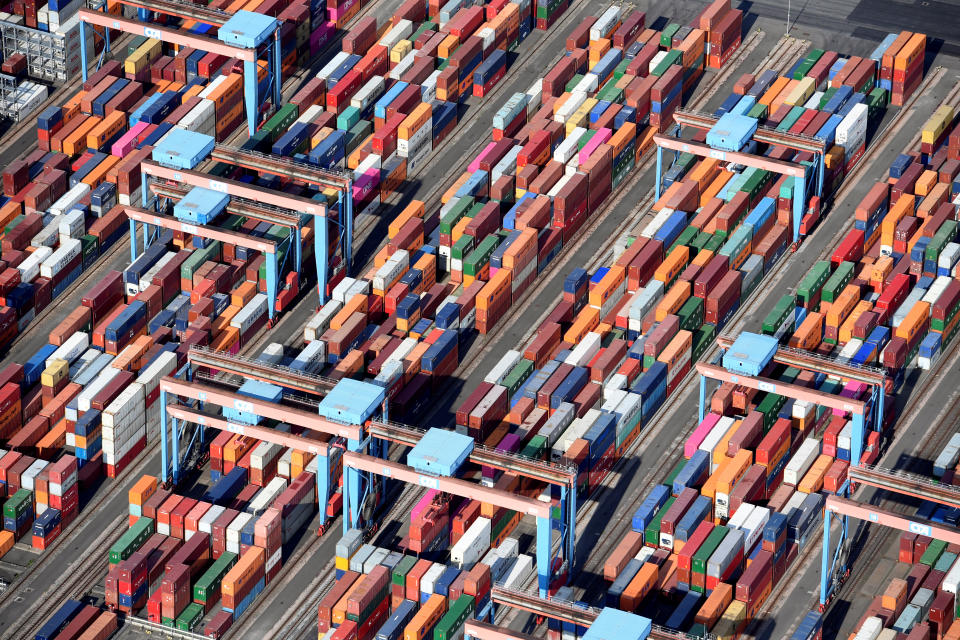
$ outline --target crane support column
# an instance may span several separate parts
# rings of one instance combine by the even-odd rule
[[[167,392],[161,388],[159,396],[160,408],[160,433],[161,455],[161,483],[167,480],[167,462],[168,455],[167,448],[167,413],[166,409],[167,401]]]
[[[326,455],[318,455],[314,457],[317,466],[316,475],[318,506],[320,513],[320,526],[325,527],[327,516],[326,510],[330,496],[330,470],[329,457]]]
[[[353,249],[352,245],[353,239],[353,221],[354,213],[353,206],[352,185],[348,185],[344,191],[345,193],[344,198],[346,202],[345,221],[345,241],[343,246],[346,274],[350,276],[352,265]]]
[[[820,605],[822,605],[826,603],[830,593],[832,582],[829,578],[830,574],[830,532],[832,515],[829,510],[824,510],[823,538],[821,565]]]
[[[272,63],[272,96],[274,107],[279,109],[282,98],[282,87],[281,76],[282,76],[280,32],[278,27],[274,32],[271,61]]]
[[[852,417],[851,454],[850,461],[851,465],[859,465],[862,457],[865,438],[865,419],[863,413],[854,413]]]
[[[536,558],[539,592],[541,597],[546,597],[548,593],[550,584],[552,556],[551,551],[552,528],[549,518],[541,517],[537,517],[536,549],[537,548]]]
[[[804,177],[794,179],[793,210],[792,222],[793,234],[793,242],[797,242],[799,239],[801,221],[804,213],[804,204],[806,200],[806,182]]]
[[[88,66],[86,46],[85,47],[86,39],[86,32],[87,26],[85,21],[81,20],[79,24],[80,28],[80,41],[81,45],[80,47],[81,61],[82,79],[85,83],[88,79]]]
[[[661,194],[662,165],[663,153],[663,147],[657,144],[656,167],[655,196],[655,201],[659,201]]]
[[[325,304],[327,300],[326,295],[326,285],[328,278],[328,222],[326,216],[314,215],[314,251],[317,274],[317,283],[319,295],[319,305],[321,306]]]
[[[278,274],[277,253],[274,251],[266,254],[265,266],[267,282],[267,296],[269,300],[268,309],[268,316],[270,320],[274,319],[276,312],[276,305],[278,281]]]
[[[354,468],[345,466],[344,471],[345,477],[343,485],[344,503],[344,508],[349,512],[344,514],[343,523],[343,532],[345,535],[349,527],[358,527],[360,516],[359,512],[360,506],[360,471]],[[358,452],[362,449],[362,444],[360,440],[348,439],[347,444],[348,451],[353,452]]]
[[[243,75],[244,93],[243,97],[246,111],[249,135],[252,136],[256,133],[257,117],[258,88],[257,73],[257,64],[253,61],[244,61],[244,71]]]
[[[706,394],[706,376],[701,374],[699,377],[699,396],[698,423],[703,421],[705,416]]]
[[[294,238],[294,253],[295,269],[298,275],[300,274],[302,265],[301,228],[298,226],[293,228]]]

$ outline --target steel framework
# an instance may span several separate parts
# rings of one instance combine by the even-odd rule
[[[131,244],[131,260],[136,260],[138,253],[136,234],[136,222],[143,223],[143,250],[147,248],[152,240],[151,227],[163,227],[264,252],[266,259],[266,272],[269,319],[273,319],[277,310],[277,297],[280,281],[280,266],[277,255],[280,247],[275,243],[236,232],[223,230],[207,225],[193,225],[148,210],[149,193],[153,191],[158,194],[177,193],[186,185],[214,190],[242,200],[230,204],[237,212],[290,228],[289,242],[293,253],[293,270],[300,274],[302,267],[302,229],[300,216],[286,212],[293,211],[313,215],[317,221],[327,215],[326,206],[309,199],[251,186],[245,183],[226,179],[215,179],[198,171],[171,168],[152,161],[143,161],[141,165],[142,183],[142,209],[129,208]],[[316,257],[318,267],[325,264],[326,250]],[[315,225],[315,239],[320,240],[317,228],[325,229],[325,225]],[[156,188],[150,178],[162,181]],[[322,275],[318,268],[318,279]]]
[[[85,42],[87,23],[105,28],[105,52],[109,52],[109,28],[163,41],[172,44],[243,60],[244,101],[249,133],[253,135],[256,131],[259,106],[270,97],[275,106],[279,106],[281,98],[281,63],[280,22],[274,18],[247,11],[239,11],[232,15],[189,3],[172,0],[117,0],[122,4],[136,7],[140,13],[139,20],[85,8],[79,9],[81,42]],[[180,29],[147,23],[148,15],[151,11],[208,24],[218,28],[218,38],[212,38]],[[259,96],[257,64],[261,49],[266,56],[270,90],[269,95]],[[81,47],[82,80],[86,81],[88,76],[86,47]]]
[[[353,182],[351,176],[338,172],[325,170],[286,157],[223,145],[216,145],[211,153],[212,159],[255,171],[259,173],[294,179],[316,187],[333,189],[338,193],[339,222],[338,239],[343,253],[344,267],[348,273],[352,267],[353,247]],[[330,262],[328,254],[329,228],[332,218],[325,208],[323,216],[315,214],[315,255],[318,278],[318,283],[323,283],[320,287],[320,305],[326,302],[326,284],[330,279]]]
[[[655,185],[656,199],[660,199],[663,170],[663,150],[667,149],[678,153],[691,153],[698,156],[718,159],[794,177],[794,186],[792,214],[793,242],[799,242],[800,226],[806,203],[807,181],[811,179],[813,192],[818,196],[822,195],[825,168],[824,159],[826,143],[818,138],[776,131],[767,127],[759,126],[751,138],[757,142],[788,147],[800,151],[807,151],[814,155],[814,171],[810,176],[802,164],[771,159],[764,156],[748,153],[719,150],[702,143],[682,139],[677,136],[658,134],[653,137],[657,147],[656,181]],[[710,130],[719,119],[711,114],[679,109],[674,113],[674,120],[680,128],[686,126],[701,130]]]

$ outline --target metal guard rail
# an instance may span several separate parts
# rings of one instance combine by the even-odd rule
[[[259,219],[265,222],[282,226],[293,227],[299,226],[300,222],[299,217],[285,212],[281,209],[268,205],[251,201],[240,197],[232,196],[226,207],[227,213]],[[158,182],[150,179],[149,189],[159,196],[170,198],[184,198],[189,190],[182,186]]]
[[[902,470],[892,469],[870,465],[851,466],[848,473],[850,481],[873,486],[893,491],[914,491],[935,501],[943,502],[949,505],[960,508],[960,487],[944,484],[930,478]]]
[[[515,465],[520,465],[535,469],[544,474],[549,474],[554,481],[569,482],[571,478],[575,480],[577,472],[576,466],[569,464],[549,462],[532,458],[515,453],[499,452],[491,448],[478,443],[474,447],[474,452],[471,456],[475,462],[484,463],[478,458],[484,458],[493,465],[504,463]],[[373,436],[378,429],[385,436],[391,437],[415,444],[428,431],[423,428],[395,422],[372,421],[367,425]],[[416,439],[410,434],[417,434]],[[550,481],[544,476],[544,480]]]
[[[319,184],[336,183],[329,185],[340,188],[352,182],[352,176],[342,172],[321,169],[309,164],[284,157],[227,145],[216,145],[211,153],[211,159],[242,164],[246,161],[252,161],[258,163],[267,168],[278,171],[295,178]]]
[[[776,144],[793,144],[813,152],[824,153],[826,141],[818,137],[783,132],[764,126],[759,126],[754,136],[758,141]],[[675,121],[681,124],[681,120],[699,121],[701,127],[708,128],[717,122],[718,118],[712,114],[684,109],[677,109],[674,115]]]
[[[337,384],[335,380],[322,376],[296,370],[286,366],[267,363],[236,355],[230,355],[209,348],[205,346],[191,346],[188,352],[188,362],[230,370],[230,365],[247,367],[262,370],[301,384],[308,383],[318,389],[330,390]],[[207,358],[215,363],[196,362]]]
[[[545,599],[533,594],[515,589],[505,587],[501,583],[493,585],[491,592],[491,599],[502,604],[535,611],[554,619],[558,619],[582,626],[590,626],[600,613],[600,609],[588,606],[585,608],[568,601],[552,598]],[[657,640],[717,640],[716,635],[696,636],[658,625],[653,623],[650,638]]]

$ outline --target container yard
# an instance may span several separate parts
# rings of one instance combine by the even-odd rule
[[[960,403],[956,391],[960,313],[960,57],[955,48],[960,12],[943,3],[905,12],[881,2],[811,3],[795,12],[774,3],[370,0],[212,0],[207,3],[119,0],[111,3],[15,2],[0,9],[0,503],[0,621],[9,639],[278,638],[335,640],[791,638],[960,639]]]

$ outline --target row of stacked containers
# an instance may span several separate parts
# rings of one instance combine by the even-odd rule
[[[2,373],[3,407],[0,435],[6,444],[0,459],[0,474],[12,517],[2,542],[4,552],[34,527],[33,545],[43,550],[77,514],[77,492],[104,474],[116,477],[159,433],[158,379],[184,366],[190,344],[235,351],[264,326],[267,314],[264,256],[245,249],[179,234],[166,233],[124,271],[107,271],[49,335],[49,342],[20,365],[11,365]],[[153,146],[170,133],[185,130],[223,139],[240,124],[242,79],[233,61],[186,49],[165,53],[160,41],[134,37],[127,45],[125,61],[106,63],[63,107],[50,107],[38,118],[39,148],[7,167],[3,174],[4,262],[1,274],[7,344],[101,255],[127,230],[121,205],[140,204],[140,161],[151,158]],[[220,216],[221,225],[281,241],[290,230],[223,214],[225,200],[218,200],[202,211],[204,221]],[[281,110],[260,129],[269,132],[290,126]],[[314,368],[317,354],[307,350],[298,365]],[[402,23],[418,3],[407,3],[393,21]],[[306,259],[312,250],[311,227],[302,234]],[[71,459],[73,471],[58,468]]]
[[[684,460],[664,484],[651,491],[633,518],[634,539],[626,539],[604,566],[612,582],[607,601],[642,608],[643,595],[655,583],[660,591],[673,580],[688,588],[683,629],[711,628],[721,637],[735,634],[759,611],[769,593],[820,524],[824,495],[840,491],[851,463],[851,415],[724,382],[711,397],[709,413],[684,444]],[[957,261],[956,206],[950,201],[960,188],[955,182],[960,167],[948,135],[955,125],[955,111],[947,105],[938,108],[922,127],[920,149],[896,157],[886,178],[869,190],[855,210],[853,228],[839,240],[827,261],[818,262],[800,281],[794,294],[787,294],[763,321],[763,332],[791,346],[857,363],[884,367],[888,373],[887,406],[911,368],[931,369],[954,335],[960,294],[954,271]],[[856,638],[907,637],[953,637],[956,549],[918,535],[901,536],[901,562],[913,564],[905,580],[895,579],[864,615]],[[763,375],[870,403],[865,385],[773,364]],[[937,459],[934,468],[944,479],[958,461],[956,444]],[[861,462],[872,463],[879,459],[880,432],[870,431]],[[917,517],[947,523],[957,514],[931,504]],[[793,637],[814,638],[821,628],[813,613]]]

